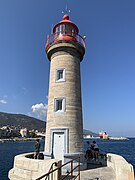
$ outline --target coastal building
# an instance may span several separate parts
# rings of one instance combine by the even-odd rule
[[[3,138],[8,137],[8,135],[9,133],[7,132],[10,132],[4,129],[0,129],[0,138],[5,137]]]
[[[47,119],[46,130],[45,153],[45,159],[52,158],[57,159],[61,159],[64,163],[68,159],[75,158],[78,154],[83,158],[83,134],[82,111],[81,83],[80,72],[80,63],[83,59],[85,51],[85,42],[83,38],[79,34],[79,29],[73,22],[69,20],[69,14],[64,14],[62,21],[58,22],[53,28],[53,34],[49,35],[47,39],[46,47],[46,51],[48,58],[50,62],[50,80],[49,85],[48,106]]]
[[[8,126],[4,126],[0,128],[0,138],[4,138],[15,137],[19,137],[20,135],[19,130],[15,128],[12,128]]]
[[[28,132],[27,128],[24,128],[20,130],[20,133],[22,137],[28,137]]]

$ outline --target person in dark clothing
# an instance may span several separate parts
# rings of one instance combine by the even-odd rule
[[[40,143],[38,138],[35,143],[35,148],[34,159],[39,159],[40,146]]]
[[[91,145],[89,141],[87,141],[87,148],[85,156],[86,160],[90,159],[88,158],[93,158],[93,156],[94,144],[92,142]]]
[[[88,161],[89,156],[90,158],[90,152],[91,154],[90,149],[90,144],[88,140],[87,142],[87,148],[85,156],[85,157]]]
[[[96,142],[94,140],[93,143],[93,161],[95,157],[96,162],[97,160],[98,162],[99,149],[99,148]]]

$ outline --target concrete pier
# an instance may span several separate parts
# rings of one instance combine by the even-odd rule
[[[98,162],[92,162],[96,165],[94,168],[93,164],[89,164],[88,169],[80,172],[80,179],[83,180],[134,180],[134,173],[133,166],[126,161],[123,157],[115,154],[109,154],[111,153],[107,154],[107,165],[104,167],[98,165]],[[62,162],[54,159],[49,160],[33,159],[32,160],[33,153],[29,153],[27,154],[23,154],[15,156],[14,163],[14,167],[9,172],[9,179],[12,180],[34,180],[39,177],[43,175],[49,171],[52,164],[55,162],[59,163],[59,168]],[[59,180],[57,177],[57,173],[56,171],[53,180]],[[70,179],[69,176],[66,180]],[[75,174],[77,173],[76,171]]]

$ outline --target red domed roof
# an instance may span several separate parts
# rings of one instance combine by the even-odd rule
[[[65,14],[63,17],[63,20],[59,22],[59,23],[55,25],[53,29],[53,33],[54,33],[56,28],[61,25],[64,24],[69,24],[75,28],[77,32],[77,35],[79,33],[79,29],[78,28],[73,22],[69,20],[69,15]]]

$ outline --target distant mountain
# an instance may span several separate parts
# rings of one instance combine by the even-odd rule
[[[27,128],[28,130],[32,130],[32,129],[41,131],[45,130],[46,124],[46,122],[39,120],[33,117],[31,117],[21,114],[12,114],[0,112],[0,127],[5,126],[16,127],[20,129],[23,128]]]
[[[13,114],[0,112],[0,127],[5,126],[15,127],[20,129],[23,128],[27,128],[29,130],[33,130],[31,129],[42,131],[44,131],[46,127],[46,122],[40,120],[33,117],[30,117],[26,115],[20,114]],[[96,137],[99,135],[95,133],[85,129],[83,131],[84,135],[90,135]]]
[[[100,136],[96,133],[92,132],[89,130],[84,129],[83,132],[84,135],[90,135],[96,137]]]

